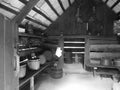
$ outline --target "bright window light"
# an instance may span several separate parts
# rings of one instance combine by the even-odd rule
[[[22,19],[24,20],[20,23],[23,25],[24,25],[28,22],[30,22],[26,19]]]
[[[20,11],[25,5],[21,2],[18,0],[5,0],[2,2],[0,3],[16,11],[20,12]]]
[[[69,41],[64,41],[64,43],[86,43],[84,42],[72,41],[73,42]]]
[[[0,9],[0,13],[9,18],[9,19],[13,19],[16,15],[12,13],[1,8]]]
[[[120,11],[120,3],[118,3],[113,9],[114,12],[117,13]]]
[[[115,4],[116,1],[117,3],[117,0],[108,0],[107,4],[110,8],[111,7]]]
[[[59,47],[58,46],[55,54],[55,55],[59,57],[63,56],[62,55],[62,49]]]
[[[71,4],[76,0],[70,0]]]
[[[23,28],[19,27],[18,30],[18,32],[23,33],[25,33],[25,28]]]
[[[51,20],[54,21],[58,18],[56,14],[54,12],[49,6],[47,3],[44,3],[41,7],[41,11],[49,17],[50,17]]]
[[[66,48],[74,48],[72,49],[76,48],[74,49],[81,48],[86,48],[84,47],[76,47],[68,46],[63,47]]]
[[[61,0],[61,1],[65,10],[66,9],[69,7],[69,3],[68,0]]]
[[[86,52],[71,52],[74,54],[84,54]]]
[[[34,10],[32,10],[27,14],[33,17],[36,13]]]
[[[61,9],[59,2],[57,1],[59,0],[49,0],[52,5],[56,10],[59,14],[60,16],[63,12],[62,7]]]

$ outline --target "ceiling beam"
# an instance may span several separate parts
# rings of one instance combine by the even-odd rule
[[[25,0],[18,0],[24,4],[27,4],[29,2]]]
[[[15,22],[19,24],[21,23],[21,22],[26,16],[29,12],[39,1],[40,0],[31,0],[25,5],[27,6],[24,6],[20,13],[14,18],[13,17],[13,22]]]
[[[106,4],[109,0],[106,0],[105,3]]]
[[[114,3],[114,5],[110,8],[113,9],[120,1],[118,0],[118,1]]]
[[[41,22],[35,20],[29,17],[25,17],[25,19],[26,19],[35,23],[36,23],[45,27],[48,27],[46,25],[41,23]]]
[[[53,22],[51,19],[39,10],[37,8],[33,7],[33,10],[44,17],[51,22]]]
[[[63,11],[65,12],[65,10],[63,5],[61,1],[62,0],[58,0],[59,3]]]
[[[10,8],[9,8],[6,6],[0,3],[0,8],[1,8],[12,13],[16,15],[18,15],[19,12],[16,11]]]
[[[45,0],[50,7],[55,13],[59,18],[59,14],[58,13],[52,5],[49,0]]]
[[[71,0],[68,0],[69,4],[70,7],[72,5],[70,1]]]

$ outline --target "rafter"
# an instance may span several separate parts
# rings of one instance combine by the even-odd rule
[[[39,1],[40,0],[31,0],[26,4],[25,8],[24,6],[23,8],[19,14],[14,18],[13,17],[13,22],[17,22],[19,25],[21,22],[26,16],[29,12]]]
[[[29,2],[25,0],[18,0],[24,4],[27,4]]]
[[[33,7],[33,10],[44,17],[51,22],[53,22],[51,19],[39,10],[37,8]]]
[[[43,26],[46,27],[48,27],[44,24],[42,24],[42,23],[35,20],[29,17],[25,17],[26,19],[33,22]]]
[[[58,17],[60,15],[58,13],[49,1],[50,0],[45,0],[50,7],[55,13]]]
[[[120,1],[118,0],[118,1],[114,3],[114,5],[110,8],[113,9]]]
[[[70,7],[71,5],[71,4],[70,0],[68,0],[69,4]]]
[[[105,3],[106,4],[109,0],[106,0]]]
[[[58,0],[59,3],[63,11],[65,12],[65,10],[63,5],[61,1],[62,0]]]
[[[17,15],[19,12],[16,11],[10,8],[9,8],[6,6],[0,3],[0,8],[1,8],[12,13]]]

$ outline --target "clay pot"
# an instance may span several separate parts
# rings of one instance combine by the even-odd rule
[[[25,77],[26,73],[26,64],[22,65],[21,64],[19,74],[19,78],[21,78]]]
[[[40,60],[38,59],[34,59],[36,60],[28,60],[28,67],[33,70],[38,70],[40,67]]]

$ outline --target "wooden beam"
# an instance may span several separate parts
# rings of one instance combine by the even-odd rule
[[[25,0],[18,0],[21,2],[25,4],[27,4],[29,2]]]
[[[106,4],[109,0],[106,0],[105,3]]]
[[[69,4],[70,7],[71,5],[71,4],[70,0],[68,0]]]
[[[59,3],[63,11],[65,12],[65,10],[63,5],[61,1],[62,0],[58,0]]]
[[[42,24],[42,23],[35,20],[29,17],[25,17],[26,19],[33,22],[43,26],[46,27],[48,27],[44,24]]]
[[[110,8],[113,9],[120,1],[118,0],[118,1],[114,3],[114,5]]]
[[[0,3],[0,8],[1,8],[12,13],[17,15],[19,12],[16,11],[10,8],[9,8],[6,6]]]
[[[59,18],[59,14],[58,13],[52,5],[49,0],[45,0],[50,7],[55,13]]]
[[[51,22],[53,22],[51,19],[39,10],[37,8],[33,7],[33,10],[41,15]]]
[[[33,10],[41,15],[51,22],[53,22],[50,18],[43,13],[35,7],[33,7]],[[28,2],[24,0],[18,0],[25,4],[29,3]]]
[[[23,8],[19,14],[14,18],[13,17],[13,22],[17,22],[19,25],[21,22],[26,16],[29,12],[39,1],[40,0],[31,0],[26,4],[25,8],[24,6]]]

